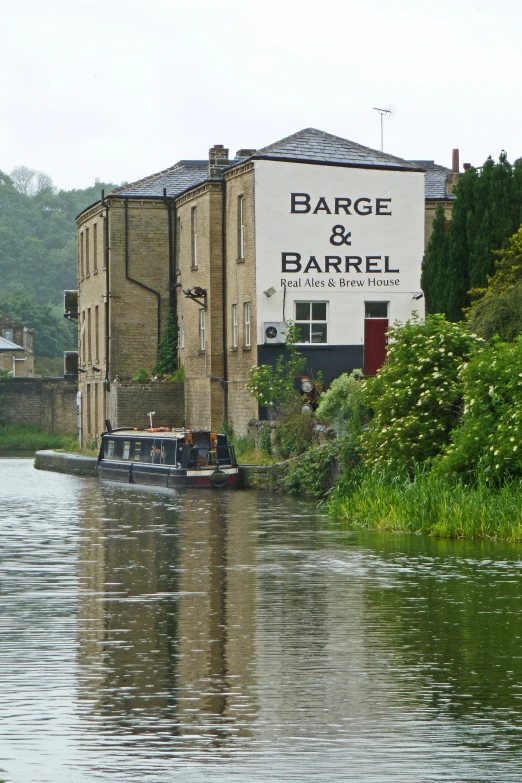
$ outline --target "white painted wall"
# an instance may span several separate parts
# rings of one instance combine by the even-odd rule
[[[424,173],[350,168],[270,161],[255,161],[256,255],[258,344],[264,342],[264,322],[283,320],[284,283],[286,283],[285,319],[294,319],[294,301],[328,301],[328,344],[357,345],[364,341],[364,301],[388,301],[390,321],[407,319],[413,311],[424,312],[424,303],[412,299],[413,293],[420,291],[421,262],[424,250]],[[310,211],[306,213],[291,213],[292,193],[310,194]],[[344,235],[352,244],[332,245],[333,228],[336,224],[344,227]],[[300,254],[301,271],[287,256],[287,272],[282,269],[282,253]],[[338,203],[339,214],[335,214],[335,198],[350,198],[349,216]],[[331,265],[326,272],[326,256],[340,257],[339,271]],[[359,198],[370,199],[358,203],[359,212],[371,208],[371,214],[357,215],[352,205]],[[325,208],[314,211],[321,197],[325,199],[318,207],[327,205],[332,214],[328,214]],[[272,286],[277,292],[268,299],[263,292]],[[320,272],[312,261],[305,272],[311,256],[315,256]],[[302,208],[303,199],[296,199],[296,209]],[[354,256],[362,259],[357,268]],[[346,271],[346,255],[351,263]]]

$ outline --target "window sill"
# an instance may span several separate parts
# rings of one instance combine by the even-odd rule
[[[98,274],[98,270],[95,270],[93,273],[93,275],[97,275]]]
[[[252,346],[243,346],[242,350],[245,352],[248,352],[252,350]]]
[[[90,278],[91,274],[90,276],[90,273],[86,274],[85,277],[86,279]]]
[[[238,347],[236,346],[232,346],[230,350],[232,351],[230,352],[237,353],[238,349]]]
[[[237,263],[240,264],[245,263],[245,257],[239,257],[241,258],[237,258]]]
[[[196,264],[194,267],[194,265],[190,267],[190,271],[196,271],[198,270],[198,266]]]
[[[203,355],[207,352],[205,350],[199,349],[197,351],[197,355]]]

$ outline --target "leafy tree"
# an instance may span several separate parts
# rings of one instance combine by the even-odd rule
[[[474,297],[474,301],[467,314],[473,328],[481,337],[490,340],[497,336],[506,341],[511,341],[522,332],[522,226],[510,239],[509,247],[505,250],[497,252],[496,271],[488,280],[488,287],[474,289],[469,293]]]
[[[453,431],[451,441],[435,464],[437,472],[453,475],[457,473],[474,474],[478,469],[495,480],[522,475],[522,337],[511,343],[498,343],[478,353],[462,366],[459,376],[464,402],[462,419],[459,426]]]
[[[39,304],[34,294],[30,293],[19,286],[0,293],[0,311],[30,328],[34,329],[34,349],[36,357],[42,356],[51,357],[61,356],[64,350],[74,350],[77,343],[76,325],[65,320],[59,308]]]
[[[361,401],[375,412],[369,429],[361,434],[361,444],[366,454],[366,462],[373,467],[401,470],[435,457],[449,441],[451,431],[458,423],[462,405],[462,391],[459,376],[459,368],[484,343],[481,339],[470,333],[465,324],[451,324],[441,315],[432,315],[422,322],[415,318],[403,324],[396,322],[389,331],[390,344],[386,361],[376,377],[366,380]]]
[[[296,397],[295,380],[302,374],[307,360],[299,352],[296,346],[300,335],[299,328],[289,320],[286,326],[286,352],[279,355],[275,367],[270,365],[262,365],[252,367],[249,374],[249,380],[246,386],[247,391],[258,401],[259,405],[267,407],[270,412],[290,403]]]
[[[166,328],[158,348],[157,360],[152,372],[156,375],[163,375],[175,373],[178,367],[178,352],[177,348],[178,338],[178,325],[175,312],[172,308],[169,312]]]

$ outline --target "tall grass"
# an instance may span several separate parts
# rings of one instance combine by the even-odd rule
[[[522,541],[522,481],[514,480],[499,488],[490,487],[480,476],[472,486],[459,480],[443,478],[428,472],[418,472],[412,480],[409,476],[391,477],[379,472],[361,473],[343,476],[327,501],[327,510],[334,515],[346,519],[349,523],[375,529],[432,534],[439,537],[458,538],[496,538],[511,541]]]
[[[57,434],[50,434],[33,425],[15,424],[8,425],[4,426],[0,426],[0,451],[14,451],[18,450],[22,451],[35,451],[39,449],[51,449],[72,447],[70,446],[77,440],[69,435]]]

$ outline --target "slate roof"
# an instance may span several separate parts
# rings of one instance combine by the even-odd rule
[[[171,167],[162,171],[125,186],[113,190],[110,195],[129,197],[143,196],[147,197],[156,196],[163,197],[163,189],[166,188],[167,197],[177,196],[188,189],[205,181],[208,177],[208,161],[198,160],[182,160]]]
[[[8,340],[0,336],[0,351],[9,352],[19,351],[23,351],[24,349],[23,347],[19,346]]]
[[[448,192],[445,187],[446,181],[449,174],[451,174],[451,169],[437,164],[433,161],[429,160],[417,160],[409,162],[418,167],[425,169],[425,198],[432,200],[454,200],[456,197]]]
[[[424,168],[424,161],[407,161],[398,157],[360,145],[356,143],[314,128],[307,128],[258,150],[251,157],[255,159],[287,159],[358,166],[379,167],[409,170]],[[168,197],[174,197],[208,180],[208,160],[182,160],[171,167],[137,181],[113,190],[110,195],[128,197],[162,197],[164,187]],[[232,168],[249,158],[236,157],[227,168]]]
[[[253,158],[290,158],[296,160],[303,160],[350,165],[385,167],[405,169],[413,169],[418,168],[412,163],[392,155],[363,146],[343,138],[312,128],[306,128],[288,137],[274,143],[255,152]]]

